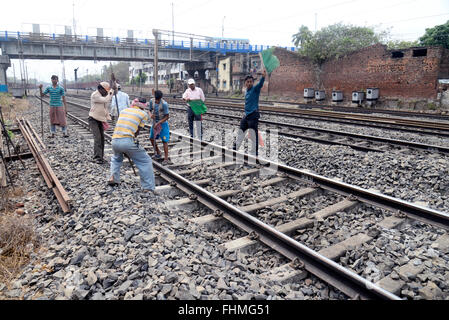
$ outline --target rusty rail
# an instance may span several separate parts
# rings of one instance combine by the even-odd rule
[[[52,169],[48,161],[44,155],[45,146],[28,121],[28,120],[16,118],[19,128],[28,144],[30,150],[33,155],[37,165],[48,187],[52,189],[64,213],[70,212],[71,210],[70,206],[71,200],[67,193]]]

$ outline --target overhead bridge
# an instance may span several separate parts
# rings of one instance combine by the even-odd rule
[[[10,59],[32,59],[87,60],[110,61],[149,61],[154,59],[155,39],[145,39],[90,36],[80,36],[34,33],[27,33],[4,31],[0,31],[0,44],[3,55],[8,55]],[[224,54],[241,53],[257,53],[270,47],[266,46],[245,44],[230,44],[217,42],[197,41],[180,41],[158,40],[158,61],[163,62],[214,62],[216,53]]]

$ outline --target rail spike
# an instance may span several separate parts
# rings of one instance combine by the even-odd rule
[[[295,269],[303,269],[305,265],[304,264],[297,256],[296,258],[295,258],[291,261],[290,266]]]
[[[217,217],[221,217],[223,216],[223,212],[220,210],[214,210],[213,213],[214,216]]]
[[[194,201],[198,199],[198,196],[195,194],[191,193],[190,195],[189,193],[189,199]]]
[[[259,239],[259,234],[253,230],[254,231],[251,231],[248,237],[251,239],[249,240],[255,240]]]

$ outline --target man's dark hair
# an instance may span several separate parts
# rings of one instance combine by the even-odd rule
[[[244,80],[245,81],[249,79],[253,79],[254,81],[254,77],[251,75],[247,75]]]
[[[155,93],[155,99],[158,100],[162,98],[163,96],[163,95],[162,91],[158,90],[156,90]]]
[[[106,89],[104,87],[99,84],[97,88],[98,90],[102,89],[106,91]]]
[[[138,101],[141,103],[146,103],[147,102],[146,98],[138,98]]]
[[[51,78],[51,80],[56,79],[58,80],[58,76],[56,75],[52,75]]]

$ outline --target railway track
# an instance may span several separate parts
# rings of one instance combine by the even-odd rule
[[[347,146],[359,151],[370,152],[389,152],[396,151],[407,152],[409,149],[422,152],[438,153],[449,154],[449,147],[386,138],[369,135],[365,135],[342,131],[332,130],[309,126],[303,126],[281,122],[266,120],[259,120],[259,123],[265,125],[269,128],[277,129],[278,134],[287,138],[297,140],[301,139],[325,144]],[[211,121],[226,124],[234,125],[240,121],[241,117],[220,113],[212,112],[208,112],[205,121]],[[178,104],[177,106],[171,105],[170,109],[177,112],[185,113],[185,106]],[[228,119],[234,122],[222,121]],[[79,99],[86,101],[85,97]]]
[[[316,109],[329,111],[333,111],[353,113],[376,114],[380,114],[393,115],[403,117],[415,117],[436,119],[445,120],[449,120],[449,116],[438,113],[433,113],[414,111],[395,110],[385,109],[370,108],[352,107],[331,105],[315,104],[316,103],[309,104],[294,102],[281,101],[269,100],[261,101],[261,105],[266,106],[282,105],[289,106],[294,106],[298,108],[305,109]],[[236,103],[244,103],[244,99],[232,98],[218,98],[211,96],[207,96],[206,99],[213,102]]]
[[[289,117],[296,118],[330,122],[383,129],[443,136],[445,137],[449,136],[449,122],[445,122],[449,117],[440,116],[436,117],[439,121],[418,120],[394,117],[384,117],[372,115],[366,115],[353,112],[338,112],[323,110],[314,110],[310,109],[306,110],[293,108],[289,108],[266,106],[260,103],[260,110],[269,115],[284,115]],[[208,99],[208,107],[224,110],[231,110],[242,111],[244,103],[230,103]],[[170,96],[163,98],[171,104],[179,104],[183,100],[173,98]],[[84,99],[89,99],[89,97],[82,95],[72,95],[72,97]],[[398,116],[406,116],[403,114],[399,113]]]
[[[171,157],[179,159],[175,164],[165,167],[153,161],[158,176],[167,183],[158,187],[158,193],[177,194],[176,199],[168,202],[167,206],[176,210],[201,204],[208,208],[210,214],[190,218],[197,224],[208,224],[223,220],[229,221],[243,231],[246,235],[223,244],[224,248],[229,251],[240,250],[256,243],[263,243],[290,260],[290,264],[280,266],[284,273],[296,276],[302,270],[306,270],[352,298],[369,299],[399,299],[400,287],[401,283],[387,276],[375,284],[357,274],[347,266],[337,263],[338,259],[347,252],[360,250],[363,245],[374,241],[383,230],[390,230],[416,220],[438,228],[449,230],[449,217],[446,213],[427,208],[321,176],[308,171],[293,168],[269,161],[265,161],[202,141],[195,140],[172,131]],[[372,215],[371,210],[385,210],[389,211],[376,223],[371,223],[369,228],[317,251],[297,241],[297,231],[311,230],[333,218],[338,217],[351,210],[358,210],[366,216]],[[238,187],[221,189],[219,184],[210,179],[217,170],[228,172],[227,177]],[[312,202],[317,197],[322,197],[314,201],[323,205],[315,211],[302,216],[294,215],[304,202]],[[77,106],[76,110],[70,110],[69,117],[85,126],[88,107]],[[259,195],[256,188],[273,190],[268,197]],[[151,153],[152,148],[146,141],[140,144]],[[265,170],[272,171],[269,175],[260,174]],[[241,194],[243,199],[233,199],[237,194]],[[185,195],[179,196],[178,189]],[[353,222],[358,225],[364,222]],[[281,212],[282,219],[278,220]]]
[[[281,116],[287,116],[293,118],[305,119],[351,125],[389,130],[416,133],[447,137],[449,136],[449,122],[443,122],[387,117],[349,113],[337,112],[318,110],[305,110],[288,108],[274,107],[266,107],[261,105],[259,109],[265,114]],[[237,104],[214,102],[208,102],[208,107],[224,110],[228,110],[243,111],[243,104]],[[179,100],[169,98],[165,99],[172,104],[179,103]]]
[[[16,119],[20,130],[36,162],[37,166],[43,177],[49,189],[52,189],[64,213],[67,213],[71,211],[71,200],[68,194],[53,171],[47,159],[44,154],[45,146],[37,134],[28,121],[23,119]]]

